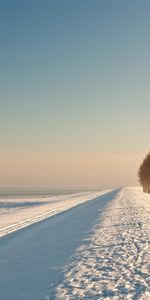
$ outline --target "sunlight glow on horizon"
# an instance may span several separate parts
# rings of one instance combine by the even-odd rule
[[[35,154],[31,153],[20,153],[12,152],[8,154],[2,152],[0,156],[0,168],[4,171],[0,175],[1,188],[15,188],[19,187],[24,188],[59,188],[65,187],[70,188],[76,187],[77,188],[104,188],[116,186],[117,187],[127,185],[137,185],[139,180],[135,180],[135,171],[138,167],[140,161],[139,157],[107,156],[96,155],[92,156],[88,155],[66,155],[58,156],[54,154],[50,155],[47,153],[43,154],[36,152]]]
[[[150,23],[149,13],[150,7],[150,2],[146,1],[144,3],[138,0],[120,2],[119,0],[95,1],[84,0],[68,1],[70,0],[47,1],[43,3],[39,0],[21,1],[2,0],[0,4],[0,34],[1,38],[0,75],[1,82],[0,97],[0,136],[1,140],[0,157],[0,188],[17,187],[98,187],[134,185],[138,184],[137,172],[139,165],[149,150],[149,142],[147,134],[149,128],[150,94],[149,82],[150,74],[150,37],[149,33]]]

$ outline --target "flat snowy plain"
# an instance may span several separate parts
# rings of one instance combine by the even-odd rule
[[[150,195],[144,194],[140,188],[124,188],[116,190],[86,193],[63,196],[58,196],[57,200],[52,198],[34,201],[29,200],[20,202],[10,201],[6,203],[1,201],[0,206],[0,300],[85,300],[112,299],[119,300],[121,299],[146,300],[150,299]]]

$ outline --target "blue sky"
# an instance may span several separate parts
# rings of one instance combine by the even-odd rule
[[[150,92],[149,84],[150,72],[150,36],[149,32],[150,24],[149,12],[150,6],[150,1],[89,0],[63,1],[43,1],[35,0],[19,1],[2,0],[0,4],[0,79],[1,83],[0,96],[0,107],[1,167],[6,173],[5,180],[0,180],[0,186],[13,186],[17,184],[21,172],[17,172],[10,176],[10,171],[8,163],[13,158],[17,165],[20,156],[20,169],[23,173],[19,185],[28,186],[23,174],[33,173],[30,183],[35,186],[40,183],[33,171],[32,157],[48,157],[54,162],[56,156],[59,162],[65,161],[70,173],[64,175],[66,180],[59,179],[58,173],[63,174],[63,170],[58,167],[56,172],[54,163],[49,162],[43,171],[47,178],[43,176],[40,185],[59,186],[80,186],[89,186],[127,184],[133,184],[137,182],[136,168],[142,158],[149,150],[149,142],[147,134],[149,128]],[[92,179],[86,180],[85,173],[79,182],[74,178],[72,182],[70,179],[74,171],[74,165],[78,158],[79,167],[75,172],[83,174],[79,164],[83,156],[87,156],[87,166],[94,160],[92,172]],[[114,161],[121,167],[116,170],[116,179],[114,183],[114,174],[104,181],[101,175],[103,163],[95,163],[98,155],[99,160],[106,163],[106,171],[110,172],[108,162]],[[124,178],[123,169],[125,164],[132,176]],[[27,167],[24,169],[24,162],[28,161]],[[25,156],[30,155],[30,163]],[[92,170],[89,166],[89,175]],[[101,181],[98,185],[99,175]],[[64,169],[64,163],[60,164]],[[66,160],[67,155],[70,159]]]

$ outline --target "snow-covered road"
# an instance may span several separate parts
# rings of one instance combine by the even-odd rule
[[[88,243],[79,248],[76,252],[72,260],[65,270],[65,277],[64,281],[57,289],[57,299],[66,300],[75,299],[114,299],[118,300],[123,299],[139,299],[146,300],[150,299],[150,196],[144,194],[137,190],[128,188],[121,190],[100,216],[100,220],[93,230],[93,234],[89,236]]]
[[[0,239],[0,300],[86,300],[111,299],[118,300],[123,299],[142,300],[146,300],[150,299],[150,195],[145,194],[138,188],[126,188],[109,192],[90,201],[78,205],[38,223],[22,229]]]

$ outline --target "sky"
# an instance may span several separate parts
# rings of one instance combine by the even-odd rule
[[[137,171],[140,163],[149,150],[150,106],[150,20],[149,16],[150,6],[150,0],[128,0],[124,1],[116,0],[25,0],[0,0],[0,7],[0,150],[0,188],[39,188],[43,187],[56,188],[96,188],[133,185],[138,185]]]

